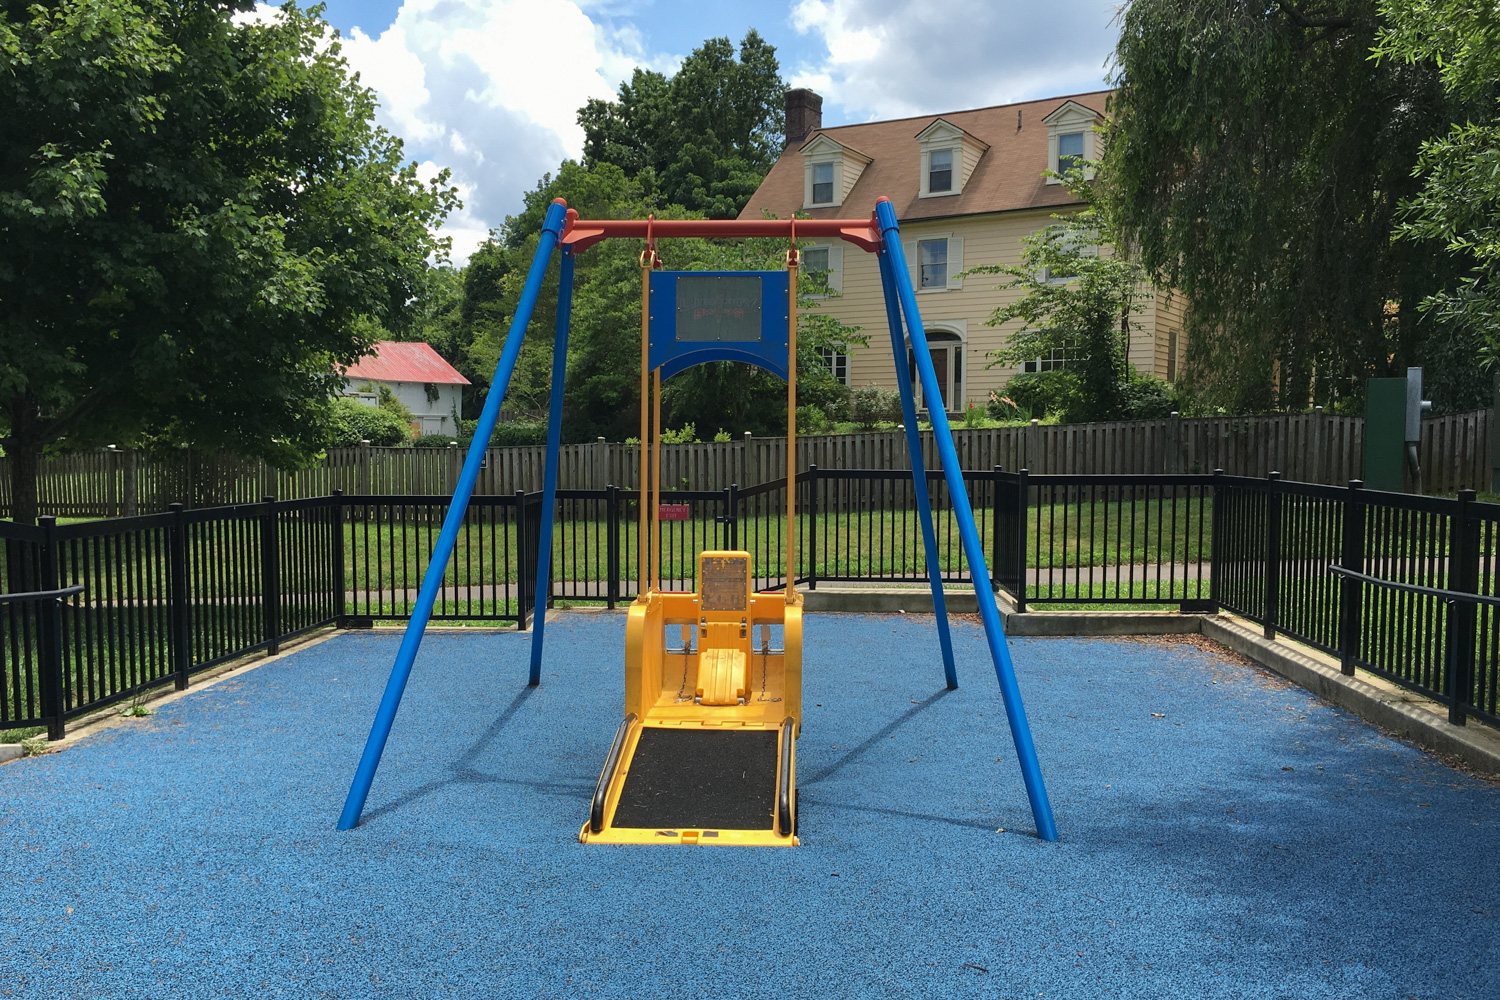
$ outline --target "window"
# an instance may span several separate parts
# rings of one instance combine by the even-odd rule
[[[803,250],[801,254],[801,264],[804,271],[810,274],[816,272],[825,276],[829,269],[829,247],[815,247]]]
[[[920,267],[920,288],[946,288],[948,284],[948,239],[920,241],[918,245],[918,256]]]
[[[831,204],[834,199],[833,193],[834,181],[834,165],[830,163],[813,164],[812,203],[817,204]]]
[[[1028,361],[1023,364],[1023,371],[1027,373],[1034,373],[1045,371],[1064,370],[1068,359],[1068,352],[1066,348],[1055,348],[1046,355],[1033,361]]]
[[[952,190],[953,150],[934,150],[929,155],[929,166],[928,191],[932,193],[948,192]]]
[[[848,368],[848,355],[830,349],[824,348],[819,350],[821,358],[831,375],[841,383],[849,385]]]
[[[1058,172],[1064,174],[1069,170],[1081,165],[1084,154],[1084,134],[1081,132],[1063,133],[1058,136]]]
[[[1179,334],[1178,330],[1170,330],[1168,337],[1168,349],[1166,375],[1166,381],[1170,383],[1176,381],[1178,370]]]

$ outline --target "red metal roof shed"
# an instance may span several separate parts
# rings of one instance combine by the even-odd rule
[[[380,381],[467,385],[471,383],[441,357],[429,344],[422,342],[379,341],[374,345],[375,355],[359,359],[343,373],[350,379],[367,379]]]

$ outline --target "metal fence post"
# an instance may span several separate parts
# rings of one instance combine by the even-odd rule
[[[1221,580],[1223,575],[1224,565],[1221,561],[1223,548],[1224,503],[1226,498],[1222,485],[1224,470],[1216,467],[1212,474],[1212,498],[1210,512],[1210,599],[1216,610],[1222,607],[1222,595]]]
[[[61,598],[52,598],[40,602],[42,645],[39,665],[42,699],[42,713],[48,722],[48,740],[62,740],[65,736],[66,687],[63,660]],[[56,516],[38,517],[38,524],[43,533],[40,589],[44,591],[60,590],[58,546],[56,534]]]
[[[1342,674],[1353,677],[1355,671],[1355,663],[1359,656],[1362,627],[1362,614],[1363,582],[1343,576],[1340,582],[1340,613],[1339,648]],[[1346,570],[1364,573],[1364,550],[1366,506],[1360,493],[1364,483],[1360,480],[1350,480],[1348,484],[1349,492],[1343,508],[1340,563]]]
[[[1001,475],[1004,467],[994,464],[991,474],[992,478],[991,543],[992,547],[991,564],[996,584],[1000,580],[1004,564],[1001,560],[1002,544],[1001,513]]]
[[[264,637],[270,655],[279,653],[280,625],[279,528],[275,496],[263,496],[264,510],[261,516],[260,532],[262,572],[262,594]]]
[[[332,562],[331,568],[332,608],[336,627],[345,627],[347,591],[344,516],[345,501],[343,488],[335,488],[332,492],[331,520],[332,528],[331,552]]]
[[[1279,617],[1279,593],[1280,587],[1282,516],[1283,495],[1279,489],[1280,472],[1272,471],[1267,476],[1268,483],[1267,502],[1267,531],[1266,548],[1263,633],[1266,639],[1275,639]]]
[[[1455,725],[1465,725],[1468,707],[1473,701],[1473,676],[1476,642],[1477,607],[1473,602],[1452,600],[1448,604],[1448,692],[1450,696],[1449,721]],[[1478,593],[1479,571],[1480,521],[1472,516],[1470,506],[1478,496],[1472,488],[1458,491],[1458,504],[1452,536],[1448,589],[1469,593]]]
[[[1028,561],[1027,556],[1028,536],[1029,486],[1029,470],[1023,467],[1018,474],[1017,495],[1016,544],[1015,561],[1017,585],[1015,599],[1016,613],[1025,613],[1027,605],[1028,581]]]
[[[181,502],[168,505],[173,516],[169,530],[171,627],[170,646],[175,677],[175,688],[180,691],[187,689],[190,670],[189,616],[186,528],[184,506]]]
[[[515,494],[515,516],[516,536],[517,618],[519,630],[527,630],[530,626],[530,606],[528,588],[530,577],[527,567],[532,566],[526,508],[526,491],[518,489]]]
[[[810,464],[808,468],[809,478],[806,500],[808,507],[808,524],[802,536],[807,539],[808,567],[808,590],[815,590],[817,583],[817,534],[816,525],[818,513],[818,465]],[[788,573],[794,575],[794,567],[788,567]]]
[[[607,586],[606,593],[607,605],[610,609],[614,608],[619,599],[620,567],[620,545],[619,533],[621,520],[619,506],[618,487],[612,483],[605,487],[606,499],[606,538]]]
[[[738,520],[739,488],[737,483],[731,483],[727,490],[726,511],[726,517],[729,530],[729,548],[733,550],[739,550],[738,531]]]

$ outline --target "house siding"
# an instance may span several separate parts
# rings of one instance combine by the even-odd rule
[[[949,407],[958,413],[964,401],[982,405],[1019,370],[1008,366],[988,367],[991,353],[1003,348],[1019,327],[1017,322],[994,328],[985,323],[996,309],[1019,299],[1021,292],[1003,287],[1010,279],[1002,275],[968,275],[961,289],[919,292],[917,299],[925,326],[966,329],[961,394]],[[849,356],[849,381],[852,386],[875,383],[894,389],[896,368],[892,358],[878,266],[875,256],[848,247],[843,256],[842,295],[820,300],[814,308],[838,318],[844,324],[860,327],[870,344],[851,349]],[[904,244],[941,234],[964,239],[964,266],[1019,265],[1022,261],[1022,239],[1050,224],[1057,209],[1050,208],[901,223]],[[1129,353],[1130,362],[1142,371],[1164,377],[1166,328],[1159,329],[1158,297],[1142,286],[1143,310],[1134,317],[1138,327],[1132,334]]]

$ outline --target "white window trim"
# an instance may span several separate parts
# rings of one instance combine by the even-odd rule
[[[964,269],[964,238],[948,232],[918,234],[904,244],[903,250],[908,258],[908,268],[914,292],[918,294],[940,293],[963,289],[963,279],[959,276]],[[920,243],[941,240],[948,241],[948,272],[946,286],[922,288],[920,278]]]
[[[921,151],[919,198],[931,198],[961,195],[962,155],[963,151],[960,143],[956,141],[950,146],[937,146]],[[947,150],[952,156],[950,190],[935,192],[930,190],[930,163],[931,153]]]
[[[838,207],[841,203],[840,193],[842,189],[842,159],[836,154],[808,159],[805,172],[804,208],[824,207]],[[823,165],[832,165],[832,188],[833,200],[825,202],[817,202],[813,200],[815,167]]]
[[[828,295],[812,295],[811,298],[819,300],[842,295],[843,259],[843,244],[839,243],[813,243],[804,248],[803,254],[810,250],[828,250]]]

